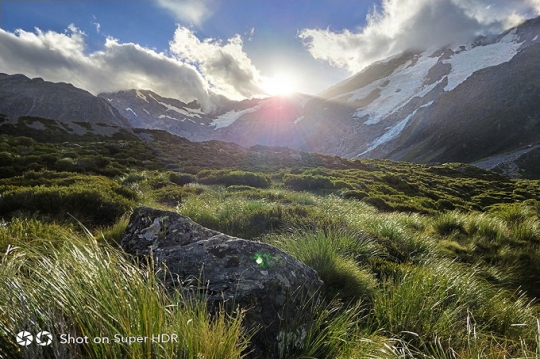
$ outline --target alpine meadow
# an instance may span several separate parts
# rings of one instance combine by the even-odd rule
[[[540,91],[540,5],[534,1],[391,0],[335,2],[319,0],[311,2],[154,0],[127,2],[5,2],[1,4],[0,59],[0,358],[11,359],[366,359],[540,359]]]

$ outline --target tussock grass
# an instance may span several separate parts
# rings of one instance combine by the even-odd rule
[[[190,300],[183,297],[179,291],[168,293],[157,280],[151,264],[142,269],[129,261],[121,251],[106,244],[100,244],[92,237],[85,237],[59,232],[60,244],[48,234],[27,243],[16,238],[0,262],[0,274],[3,280],[0,286],[0,331],[2,337],[13,338],[17,332],[24,329],[33,332],[48,330],[57,338],[62,334],[70,334],[74,336],[86,336],[90,338],[108,336],[112,340],[110,345],[90,343],[77,345],[60,345],[57,340],[51,347],[30,346],[26,348],[19,347],[12,340],[1,344],[0,353],[11,358],[30,356],[39,357],[132,358],[239,358],[247,347],[249,337],[241,327],[242,312],[228,313],[220,310],[211,317],[203,301]],[[115,334],[125,337],[149,337],[160,334],[178,334],[178,343],[152,343],[151,339],[141,343],[111,343]],[[3,231],[14,231],[9,224]]]
[[[322,231],[304,231],[297,229],[289,233],[280,236],[264,238],[268,241],[316,270],[323,281],[325,286],[325,294],[327,298],[338,297],[346,301],[362,299],[370,301],[373,295],[373,291],[376,286],[376,281],[366,264],[363,269],[356,260],[379,254],[377,248],[361,233],[354,233],[343,231],[326,233]]]
[[[540,358],[539,306],[534,299],[540,297],[540,188],[537,181],[514,181],[467,165],[449,164],[433,167],[373,160],[350,161],[302,153],[302,167],[286,167],[288,152],[266,152],[262,148],[254,155],[233,146],[224,150],[244,157],[232,161],[213,158],[220,145],[211,142],[205,150],[183,141],[171,146],[172,135],[153,131],[154,145],[172,161],[181,152],[175,171],[154,171],[165,166],[149,151],[132,143],[64,147],[38,143],[28,138],[10,139],[2,144],[0,160],[5,162],[0,182],[0,276],[0,357],[169,358],[241,358],[251,336],[241,328],[242,311],[209,313],[201,302],[164,289],[158,279],[163,273],[132,264],[117,247],[131,208],[139,203],[177,211],[206,226],[232,235],[272,243],[316,269],[326,284],[319,297],[308,300],[296,317],[283,319],[278,353],[268,353],[271,358]],[[108,345],[32,346],[25,352],[12,341],[14,333],[24,328],[34,332],[41,328],[74,335],[101,336],[117,333],[128,336],[175,332],[182,338],[179,344],[144,343]],[[68,212],[89,226],[96,239],[76,226]],[[31,156],[19,155],[18,146],[35,149]],[[25,172],[27,164],[43,171]],[[54,172],[65,167],[78,173]],[[52,213],[49,207],[51,201],[58,203]],[[315,167],[333,163],[331,168]]]
[[[505,338],[504,344],[506,355],[515,355],[522,350],[521,340],[533,344],[536,340],[536,317],[538,313],[525,296],[498,290],[476,276],[464,267],[455,263],[444,261],[428,262],[422,267],[410,267],[404,270],[401,277],[384,284],[381,291],[376,292],[374,314],[369,320],[374,329],[384,330],[409,343],[411,348],[421,349],[425,353],[430,353],[437,357],[436,353],[467,352],[480,348],[487,353],[492,354],[478,356],[488,358],[500,350],[501,338]]]

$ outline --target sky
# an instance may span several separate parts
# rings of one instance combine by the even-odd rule
[[[409,49],[419,50],[468,41],[481,34],[499,33],[527,19],[540,15],[540,0],[240,0],[107,0],[17,1],[1,0],[0,5],[0,72],[11,74],[21,73],[29,77],[41,77],[49,81],[71,83],[94,94],[135,88],[152,90],[164,96],[174,97],[186,102],[196,99],[209,111],[225,97],[236,100],[297,92],[316,94],[362,70],[370,64]]]

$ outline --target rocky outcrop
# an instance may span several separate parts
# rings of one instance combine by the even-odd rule
[[[166,265],[170,274],[165,280],[169,288],[180,286],[193,292],[203,288],[206,292],[208,304],[212,307],[224,303],[226,308],[234,309],[239,306],[247,311],[244,323],[249,327],[260,327],[253,340],[253,357],[273,357],[276,348],[283,318],[296,317],[307,299],[314,296],[323,283],[314,270],[289,255],[270,245],[229,236],[200,226],[187,217],[178,214],[174,212],[162,211],[146,207],[140,207],[135,210],[125,231],[122,236],[121,245],[126,252],[139,256],[153,255],[156,266]]]

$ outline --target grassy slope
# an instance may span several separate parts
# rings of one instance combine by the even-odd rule
[[[148,131],[153,141],[94,141],[51,144],[4,135],[0,136],[0,164],[4,179],[0,180],[0,214],[6,222],[0,227],[1,268],[3,280],[0,290],[0,354],[10,357],[24,357],[24,351],[13,343],[13,335],[23,327],[35,332],[35,323],[55,331],[96,336],[117,331],[129,336],[157,332],[181,332],[185,342],[177,346],[136,345],[32,347],[37,353],[51,358],[55,349],[64,350],[64,357],[135,357],[228,358],[239,357],[250,336],[240,328],[241,313],[222,314],[211,320],[199,303],[176,307],[180,293],[165,293],[150,271],[142,270],[130,263],[116,246],[130,207],[144,204],[176,210],[203,225],[236,236],[268,242],[278,246],[315,268],[324,280],[323,303],[308,302],[304,311],[284,322],[278,357],[358,358],[377,357],[479,358],[532,357],[539,354],[538,307],[532,299],[539,295],[540,261],[539,181],[516,181],[465,165],[453,164],[431,167],[386,161],[350,161],[330,156],[294,152],[286,149],[256,148],[249,152],[235,145],[216,142],[193,144],[160,131]],[[84,234],[71,215],[80,220],[92,234]],[[308,328],[298,325],[308,317],[314,321]],[[122,295],[128,286],[130,295]],[[58,206],[51,212],[51,202]],[[184,326],[191,323],[196,330]]]

